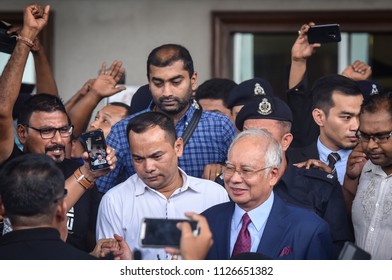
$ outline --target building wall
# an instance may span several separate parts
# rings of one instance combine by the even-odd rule
[[[123,61],[126,71],[126,84],[133,85],[141,85],[146,83],[146,60],[149,52],[155,47],[165,43],[180,43],[189,49],[193,57],[199,76],[199,84],[210,77],[211,69],[211,11],[229,11],[310,10],[366,10],[377,10],[392,9],[392,1],[388,0],[257,0],[200,0],[196,1],[186,0],[112,0],[108,1],[98,0],[52,0],[42,1],[38,0],[41,5],[50,4],[54,15],[55,32],[54,39],[54,73],[63,100],[68,100],[84,83],[88,79],[96,76],[102,62],[110,63],[116,59]],[[8,1],[0,0],[0,11],[19,11],[31,1],[17,0]],[[299,21],[298,26],[303,23]]]

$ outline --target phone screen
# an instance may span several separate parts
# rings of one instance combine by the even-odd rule
[[[81,138],[83,142],[85,149],[89,155],[89,160],[90,166],[93,171],[104,169],[110,167],[106,160],[106,142],[102,130],[95,130],[82,134]]]
[[[180,244],[181,232],[176,226],[178,222],[186,221],[190,223],[193,231],[194,235],[198,235],[198,224],[196,221],[192,221],[183,219],[158,219],[146,218],[142,223],[140,233],[140,245],[144,247],[179,247]]]

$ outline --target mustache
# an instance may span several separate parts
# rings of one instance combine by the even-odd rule
[[[163,97],[159,98],[159,101],[162,102],[166,101],[170,101],[174,100],[178,102],[180,101],[178,97],[172,96],[168,96],[170,97]]]
[[[65,150],[65,146],[60,144],[54,144],[56,145],[49,146],[45,148],[45,152],[48,152],[56,150]]]

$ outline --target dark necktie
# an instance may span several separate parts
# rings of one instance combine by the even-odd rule
[[[233,251],[232,256],[234,256],[238,254],[246,252],[250,252],[251,246],[251,239],[250,234],[248,230],[248,226],[251,222],[251,220],[247,213],[245,213],[242,218],[242,227],[238,235]]]
[[[333,152],[328,155],[328,160],[329,162],[328,166],[332,169],[331,174],[335,176],[336,177],[337,177],[337,173],[336,170],[335,165],[338,160],[340,160],[340,155],[337,153]]]

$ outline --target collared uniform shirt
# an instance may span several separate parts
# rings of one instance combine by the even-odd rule
[[[371,254],[372,259],[377,259],[390,260],[392,257],[392,174],[388,175],[382,170],[380,166],[374,165],[369,159],[362,170],[357,191],[352,208],[352,218],[354,229],[356,243],[358,246]]]
[[[122,183],[113,188],[104,195],[99,208],[97,222],[97,238],[110,238],[115,233],[119,234],[125,238],[132,251],[136,250],[140,250],[142,255],[142,259],[157,259],[166,260],[172,257],[165,253],[164,249],[148,248],[142,248],[139,246],[140,226],[143,218],[185,218],[184,213],[190,211],[199,213],[217,204],[229,201],[228,195],[225,189],[217,183],[211,181],[188,176],[180,169],[183,179],[183,186],[175,191],[168,200],[160,193],[149,187],[135,174]]]
[[[183,154],[179,159],[178,165],[190,176],[201,178],[205,165],[212,163],[218,163],[222,164],[226,161],[228,149],[236,133],[235,127],[226,115],[205,111],[204,110],[197,126],[185,147]],[[132,163],[132,158],[126,132],[126,127],[130,119],[137,115],[136,114],[120,121],[113,126],[110,133],[107,138],[107,144],[116,150],[116,154],[117,160],[115,169],[107,175],[100,178],[95,182],[99,191],[105,193],[111,188],[135,173]],[[179,121],[176,126],[177,137],[182,136],[190,122],[196,109],[191,105],[186,113]],[[151,111],[153,103],[149,108],[141,112]]]

